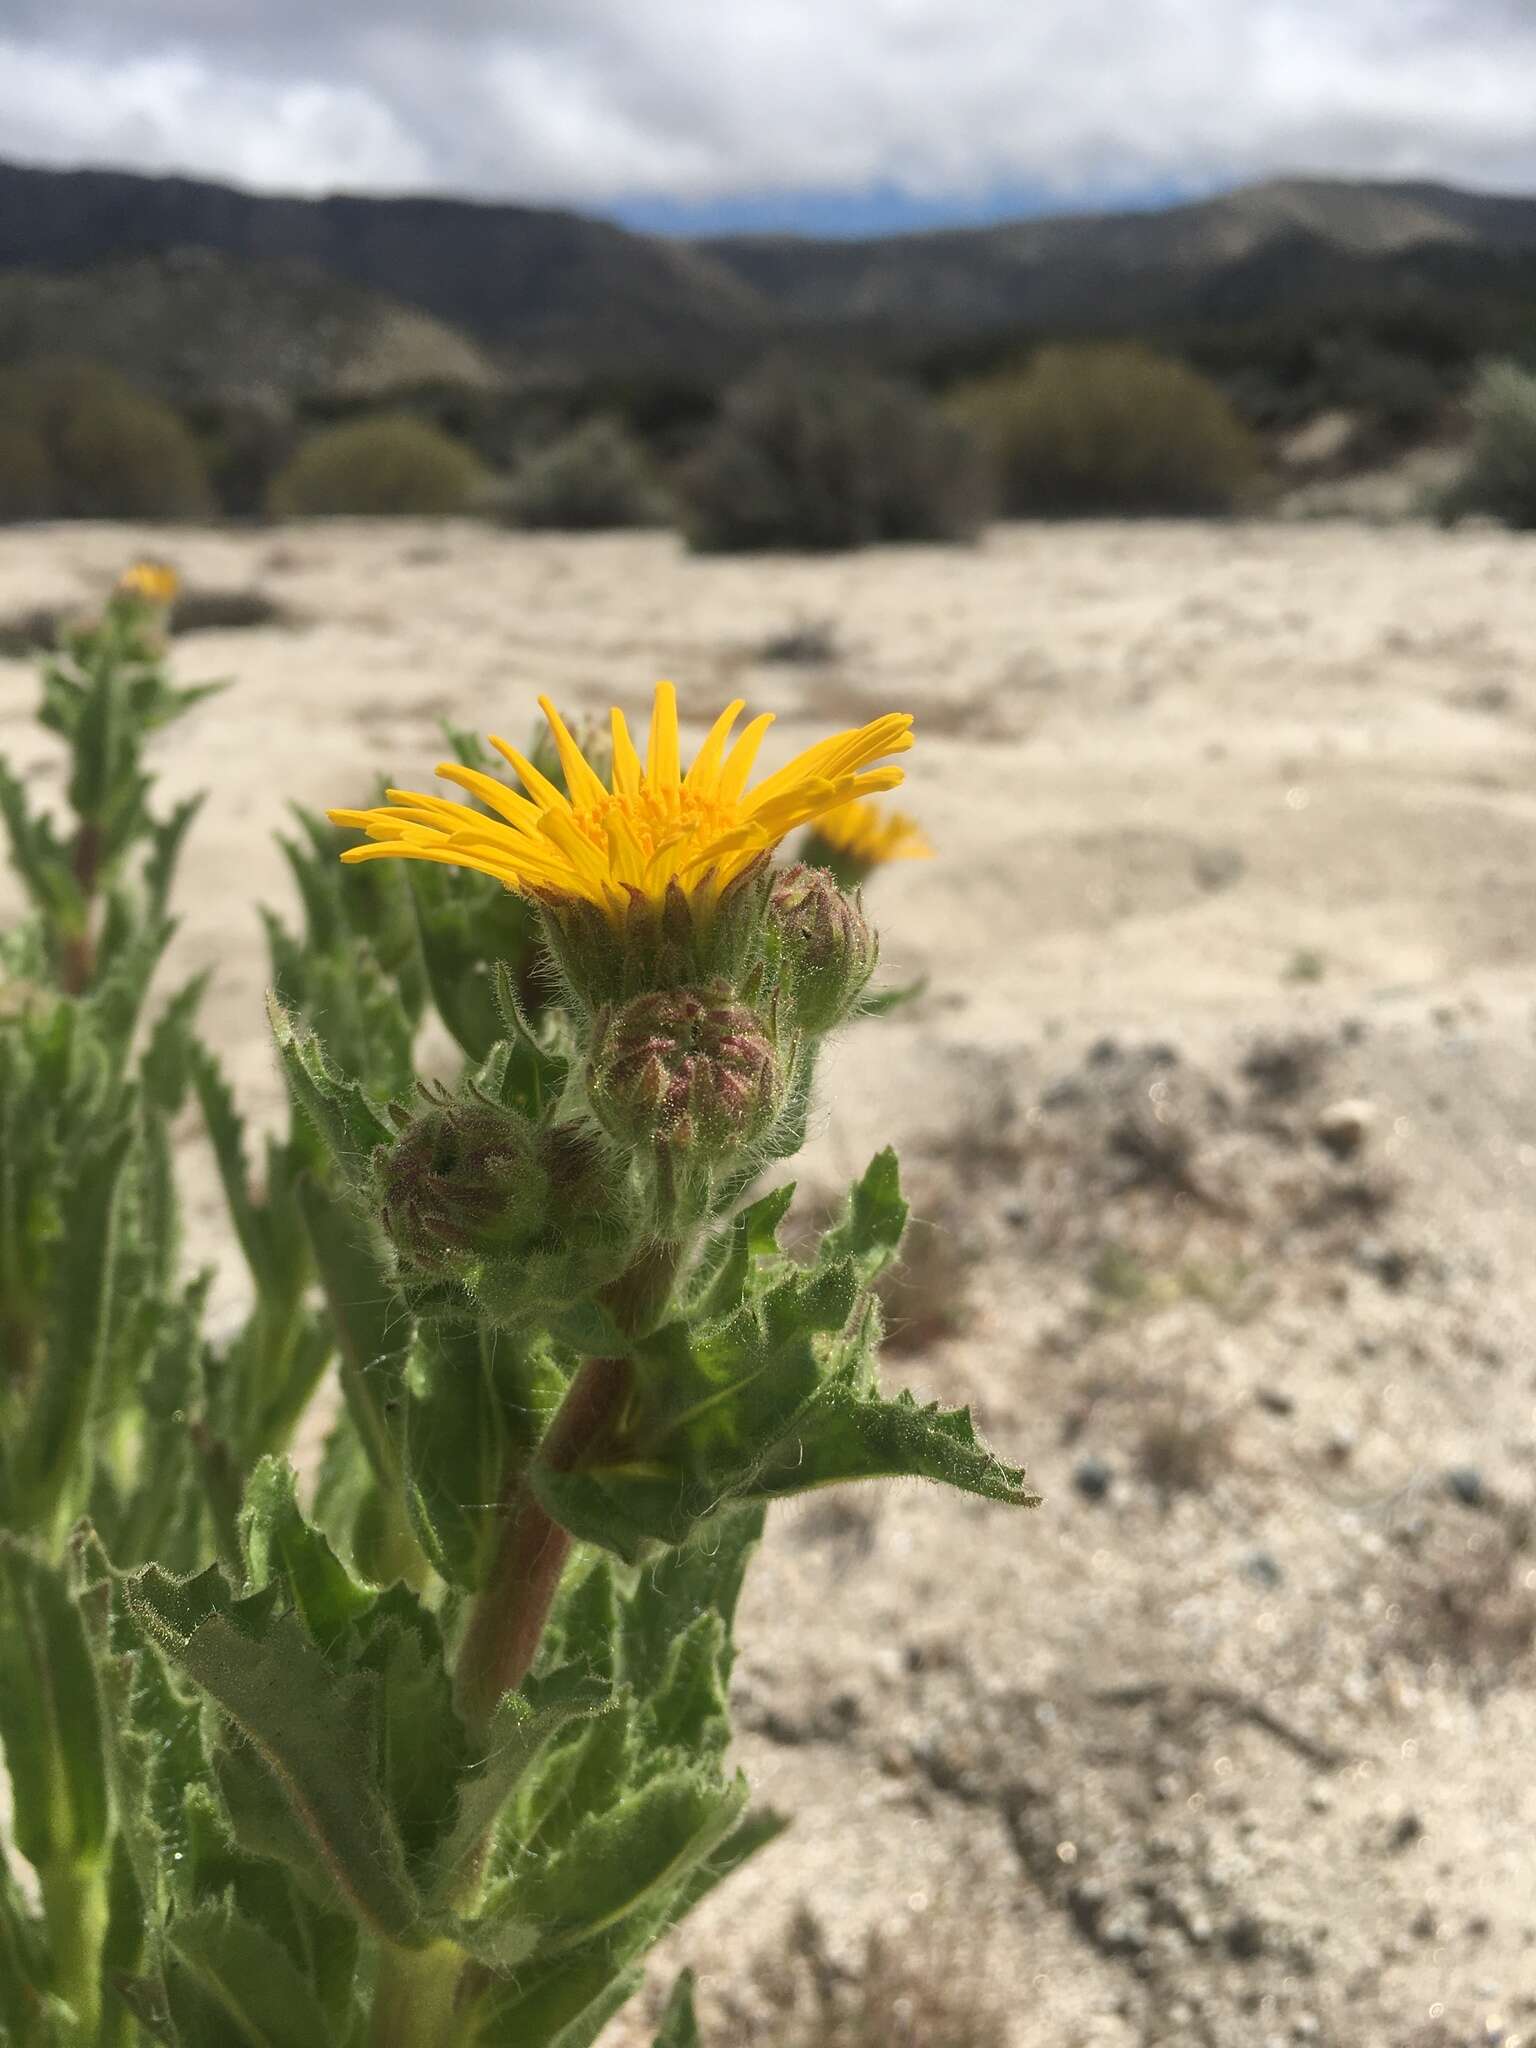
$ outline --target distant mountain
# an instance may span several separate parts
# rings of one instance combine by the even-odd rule
[[[960,329],[1002,325],[1117,324],[1125,317],[1179,318],[1203,311],[1226,276],[1246,280],[1248,289],[1227,295],[1264,311],[1268,269],[1291,281],[1310,268],[1317,287],[1340,288],[1450,251],[1495,259],[1536,255],[1536,199],[1495,197],[1424,184],[1393,185],[1293,179],[1267,182],[1204,201],[1159,210],[1031,219],[984,228],[835,243],[795,237],[727,237],[704,242],[706,254],[799,324],[892,323]]]
[[[1187,322],[1265,319],[1358,298],[1438,293],[1448,304],[1486,287],[1536,304],[1536,198],[1496,197],[1431,185],[1285,179],[1158,211],[1033,219],[978,229],[831,242],[791,236],[668,241],[567,212],[429,198],[269,197],[188,179],[0,166],[0,356],[62,345],[153,360],[162,383],[206,376],[232,383],[273,364],[314,352],[325,376],[343,379],[421,361],[421,382],[533,364],[583,370],[724,375],[786,338],[896,353],[926,340],[1016,329],[1125,329]]]
[[[248,263],[210,250],[183,249],[165,254],[140,255],[62,274],[31,270],[0,271],[0,363],[84,355],[109,365],[143,386],[179,401],[261,391],[288,402],[307,399],[376,399],[425,385],[489,388],[501,375],[482,349],[423,310],[299,263]]]
[[[72,273],[110,262],[196,249],[259,264],[300,265],[416,306],[492,347],[555,360],[678,361],[703,367],[721,342],[742,344],[762,320],[753,293],[730,272],[689,246],[634,234],[614,225],[563,212],[431,198],[330,197],[312,200],[260,195],[184,178],[151,178],[106,171],[55,171],[0,165],[0,267]]]

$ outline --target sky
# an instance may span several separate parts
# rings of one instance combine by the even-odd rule
[[[13,161],[182,172],[275,191],[432,191],[580,208],[667,232],[735,228],[867,233],[1091,206],[1153,204],[1277,173],[1433,178],[1490,189],[1536,192],[1536,0],[0,0],[0,156]]]

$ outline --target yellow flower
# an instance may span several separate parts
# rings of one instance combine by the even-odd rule
[[[501,738],[489,741],[517,772],[526,794],[519,794],[497,778],[457,763],[441,763],[435,772],[479,798],[495,816],[434,795],[391,789],[383,807],[329,811],[333,823],[362,830],[373,843],[344,851],[344,862],[393,857],[421,859],[480,870],[527,896],[549,901],[574,898],[596,905],[618,924],[638,902],[660,905],[675,882],[691,901],[710,902],[791,831],[862,796],[895,787],[903,778],[899,767],[869,765],[911,747],[911,716],[893,713],[816,744],[750,791],[747,782],[772,714],[757,716],[731,741],[744,705],[739,699],[721,713],[685,774],[680,765],[676,696],[670,682],[656,687],[647,755],[643,765],[620,710],[613,710],[611,788],[594,772],[548,698],[538,700],[551,729],[567,788],[564,792]]]
[[[914,819],[898,811],[888,811],[860,798],[817,817],[814,827],[814,838],[833,852],[867,869],[898,860],[929,858],[934,854],[932,845]]]
[[[149,560],[140,560],[131,565],[118,579],[117,588],[119,594],[137,598],[154,605],[169,606],[174,602],[180,590],[180,579],[175,569],[165,563]]]

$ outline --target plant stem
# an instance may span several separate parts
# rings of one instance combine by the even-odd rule
[[[81,1861],[65,1856],[38,1869],[38,1881],[53,1969],[53,1984],[56,1994],[68,2003],[77,2021],[80,2040],[94,2039],[101,2005],[100,1960],[109,1909],[105,1872],[96,1861]]]
[[[65,994],[75,996],[83,994],[89,986],[95,971],[95,951],[92,929],[93,909],[99,873],[101,846],[101,832],[93,822],[82,818],[75,837],[71,864],[73,877],[80,892],[82,907],[80,932],[65,937],[61,961],[61,978]]]
[[[367,2048],[454,2048],[458,2030],[455,2019],[455,1994],[464,1956],[456,1944],[441,1942],[417,1950],[387,1944],[381,1948],[375,1980]]]
[[[570,1534],[551,1518],[538,1499],[526,1469],[516,1476],[503,1499],[497,1544],[485,1582],[475,1600],[458,1659],[456,1679],[460,1707],[471,1730],[483,1734],[502,1696],[519,1685],[533,1662],[570,1548]],[[576,1374],[534,1457],[554,1472],[574,1470],[597,1447],[616,1420],[629,1386],[629,1362],[621,1358],[587,1359]]]

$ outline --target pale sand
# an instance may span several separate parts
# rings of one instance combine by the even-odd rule
[[[974,1400],[1051,1496],[1028,1522],[906,1488],[877,1509],[866,1549],[786,1514],[746,1625],[746,1762],[799,1822],[684,1943],[723,1992],[722,1929],[758,1955],[802,1898],[846,1957],[863,1927],[946,1910],[987,1927],[992,1973],[1028,1993],[1019,2044],[1296,2040],[1435,2043],[1468,2041],[1490,2013],[1536,2040],[1536,1802],[1528,1764],[1536,1723],[1528,1656],[1489,1687],[1360,1647],[1395,1595],[1368,1560],[1400,1551],[1402,1512],[1444,1519],[1442,1468],[1475,1462],[1515,1519],[1534,1505],[1529,1191],[1536,1169],[1530,1038],[1536,950],[1536,542],[1493,533],[1342,525],[1096,525],[1000,529],[975,549],[901,549],[828,560],[691,561],[671,538],[522,539],[473,526],[332,524],[245,535],[57,527],[0,537],[0,613],[93,599],[133,553],[165,553],[196,587],[259,587],[292,609],[297,625],[180,640],[177,673],[239,677],[155,749],[165,793],[210,789],[184,868],[175,968],[217,967],[204,1021],[258,1121],[276,1112],[255,901],[290,901],[273,838],[288,803],[356,802],[386,775],[421,787],[440,753],[439,718],[522,737],[545,690],[570,711],[641,710],[662,673],[701,723],[731,693],[781,714],[764,761],[890,707],[918,714],[904,795],[941,855],[875,880],[889,978],[930,977],[922,1003],[847,1038],[831,1066],[805,1178],[827,1188],[888,1133],[909,1141],[919,1194],[982,1254],[969,1332],[893,1369],[927,1391]],[[1242,1321],[1187,1299],[1103,1327],[1084,1317],[1083,1257],[1032,1240],[1009,1168],[939,1159],[943,1132],[1028,1107],[1099,1036],[1168,1042],[1224,1082],[1257,1031],[1366,1025],[1329,1090],[1378,1100],[1376,1147],[1407,1207],[1359,1230],[1435,1246],[1439,1277],[1396,1294],[1271,1225],[1240,1248],[1279,1273],[1274,1301]],[[1203,1387],[1239,1420],[1236,1475],[1163,1511],[1130,1471],[1126,1418],[1093,1391],[1142,1376]],[[1319,1793],[1304,1762],[1249,1724],[1169,1729],[1132,1704],[1099,1727],[1074,1700],[1146,1672],[1213,1672],[1351,1752]],[[1061,1888],[1091,1865],[1120,1902],[1157,1831],[1215,1925],[1106,1935],[1104,1913]],[[58,790],[58,755],[32,725],[29,669],[0,661],[0,746],[44,791]],[[935,1730],[972,1727],[981,1699],[1003,1720],[984,1796],[932,1783]],[[1027,1813],[1050,1835],[1058,1785],[1082,1789],[1101,1840],[1035,1867]],[[757,646],[798,621],[833,625],[841,656],[819,669],[763,665]],[[1329,1429],[1348,1424],[1369,1473],[1365,1507],[1322,1463]],[[196,1249],[223,1244],[218,1202],[189,1135]],[[1235,1895],[1268,1924],[1262,1956],[1232,1959],[1220,1933]],[[1118,1468],[1111,1502],[1090,1508],[1069,1483],[1085,1443]],[[1502,1521],[1457,1507],[1451,1543],[1488,1542]],[[1271,1551],[1285,1582],[1261,1602],[1241,1561]],[[1253,1392],[1280,1379],[1295,1417],[1253,1420]],[[1383,1847],[1405,1806],[1424,1834]],[[941,1638],[951,1664],[908,1671]],[[847,1726],[816,1714],[840,1690]],[[750,2029],[752,1997],[726,1999]]]

